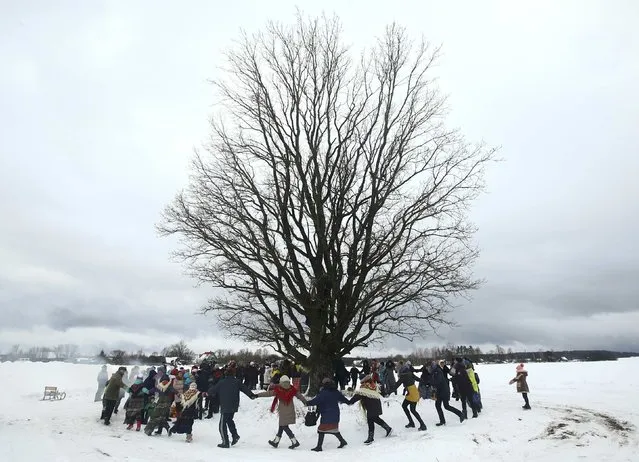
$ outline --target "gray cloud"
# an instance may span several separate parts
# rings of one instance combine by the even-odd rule
[[[201,348],[242,344],[236,339],[224,339],[211,320],[194,314],[212,292],[196,288],[167,257],[177,243],[157,238],[153,227],[163,206],[186,184],[191,148],[206,139],[213,95],[207,80],[216,77],[223,47],[229,46],[241,27],[260,28],[268,17],[290,22],[296,2],[252,3],[249,17],[245,1],[222,6],[203,1],[181,6],[177,15],[174,3],[157,2],[151,10],[141,5],[54,5],[43,1],[24,5],[6,2],[0,6],[0,123],[3,128],[0,149],[0,350],[14,343],[56,343],[67,340],[97,347],[157,348],[181,337]],[[488,172],[488,192],[471,212],[480,229],[476,238],[483,252],[475,271],[488,282],[453,314],[459,327],[436,336],[426,332],[416,344],[512,345],[523,348],[589,348],[639,349],[634,328],[639,320],[639,193],[637,148],[639,141],[638,35],[634,32],[639,5],[628,1],[610,9],[602,3],[523,4],[465,4],[463,15],[448,6],[413,2],[393,11],[392,18],[445,47],[439,70],[441,88],[450,95],[450,122],[473,139],[501,145],[504,161]],[[386,4],[328,1],[319,6],[305,6],[310,14],[335,10],[343,20],[347,41],[365,46],[390,18]],[[412,349],[415,344],[390,339],[385,348]]]

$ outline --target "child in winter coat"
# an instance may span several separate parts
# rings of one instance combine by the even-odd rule
[[[143,386],[143,375],[138,375],[135,379],[133,384],[129,387],[128,392],[131,394],[125,406],[126,415],[124,423],[128,425],[126,430],[130,430],[133,428],[133,424],[136,423],[136,431],[140,431],[143,418],[143,414],[146,398],[148,396],[149,390]]]
[[[275,412],[276,405],[279,416],[279,427],[276,435],[274,439],[268,441],[271,446],[277,448],[284,431],[292,442],[288,449],[294,449],[300,445],[289,426],[295,423],[296,418],[294,402],[294,397],[306,404],[307,402],[306,398],[292,385],[289,377],[285,375],[280,377],[279,384],[274,386],[270,390],[258,393],[256,397],[274,397],[271,407],[271,412]]]
[[[173,426],[169,431],[169,437],[174,433],[182,434],[186,434],[186,442],[188,443],[192,442],[192,429],[195,418],[198,416],[199,411],[198,404],[200,392],[197,389],[197,384],[193,381],[189,386],[188,390],[183,393],[181,403],[182,407],[182,411],[180,415]]]
[[[386,432],[386,437],[392,433],[392,428],[380,417],[382,413],[381,394],[377,391],[377,387],[371,376],[369,375],[361,379],[360,388],[356,390],[354,395],[347,404],[351,405],[359,401],[366,415],[368,427],[368,437],[364,444],[371,444],[374,439],[374,425],[378,423]]]
[[[516,367],[516,376],[510,380],[509,384],[517,383],[516,389],[518,393],[521,393],[525,403],[523,407],[524,410],[531,410],[528,397],[529,389],[527,382],[528,373],[525,369],[523,362]]]
[[[322,380],[322,387],[318,395],[311,400],[307,402],[307,406],[317,406],[320,416],[320,423],[318,427],[318,439],[317,446],[311,450],[317,452],[322,451],[322,444],[326,433],[334,434],[340,442],[339,448],[344,448],[347,444],[339,431],[340,412],[339,403],[349,404],[349,400],[337,389],[337,385],[329,377]]]

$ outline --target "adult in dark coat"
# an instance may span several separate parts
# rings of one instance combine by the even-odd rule
[[[244,370],[244,382],[249,390],[253,390],[257,387],[258,381],[258,369],[255,363],[251,362]]]
[[[240,398],[239,393],[241,392],[252,399],[258,398],[251,390],[232,374],[232,369],[227,369],[227,374],[216,384],[208,390],[208,394],[213,397],[216,396],[219,398],[221,414],[220,418],[219,429],[222,441],[217,447],[224,448],[228,448],[232,445],[235,445],[240,440],[233,418],[239,407]],[[229,444],[229,430],[231,434],[232,440]]]
[[[317,446],[311,450],[317,452],[322,451],[323,440],[326,433],[334,434],[340,442],[339,449],[347,445],[339,430],[340,413],[339,402],[349,404],[349,400],[337,389],[337,385],[329,377],[322,380],[322,387],[317,396],[307,402],[307,406],[316,406],[320,414],[320,423],[318,427],[318,439]]]
[[[357,382],[357,381],[359,377],[359,371],[355,365],[354,364],[350,370],[350,375],[352,383],[352,388],[356,390]]]
[[[259,366],[258,372],[259,386],[260,390],[263,390],[264,388],[264,376],[266,369],[264,364],[263,364]]]
[[[332,361],[333,365],[333,369],[335,378],[335,383],[339,385],[340,391],[345,389],[349,379],[349,373],[345,366],[343,359],[337,358]]]
[[[464,364],[462,358],[456,358],[456,362],[451,369],[451,373],[455,378],[462,404],[462,413],[467,419],[467,403],[470,403],[473,419],[478,416],[477,409],[472,398],[474,391],[472,384],[469,378]]]
[[[361,371],[362,377],[371,374],[371,367],[369,361],[366,359],[364,359],[362,363],[362,367]]]
[[[460,420],[462,423],[466,417],[457,409],[449,405],[450,397],[450,391],[449,384],[442,367],[438,364],[434,363],[431,367],[431,383],[436,391],[436,398],[435,405],[439,418],[439,422],[436,426],[441,426],[446,424],[446,422],[442,408],[442,403],[445,410],[455,414]]]
[[[368,444],[373,443],[374,437],[374,432],[375,424],[380,425],[386,432],[386,436],[390,435],[392,431],[391,427],[381,418],[382,413],[381,396],[377,390],[377,387],[371,376],[366,376],[362,379],[360,387],[349,401],[349,405],[360,401],[363,409],[366,413],[368,428],[368,439],[363,443]]]
[[[203,413],[205,408],[209,410],[209,405],[210,399],[207,397],[205,402],[204,399],[210,386],[209,380],[211,377],[211,372],[209,364],[204,364],[201,368],[197,373],[195,377],[195,381],[198,392],[199,391],[197,404],[194,409],[197,409],[197,414],[196,418],[201,420],[203,417]]]

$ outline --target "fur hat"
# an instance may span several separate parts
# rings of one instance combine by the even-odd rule
[[[289,377],[286,375],[282,375],[279,380],[279,385],[283,388],[288,389],[286,388],[290,388],[291,381]]]
[[[521,363],[517,366],[516,367],[516,372],[519,373],[523,371],[524,371],[525,367],[523,363]]]

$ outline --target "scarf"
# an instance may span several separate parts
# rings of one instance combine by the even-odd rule
[[[360,384],[360,388],[354,392],[356,394],[365,397],[380,400],[382,395],[377,391],[377,387],[375,382],[369,381]],[[360,400],[360,407],[365,419],[367,416],[367,411],[364,405],[364,401]]]
[[[167,390],[171,384],[170,380],[165,383],[163,382],[158,383],[157,387],[156,387],[159,391],[163,393],[167,391]]]
[[[271,412],[274,412],[278,402],[278,400],[282,401],[287,404],[291,403],[293,399],[296,395],[298,391],[294,386],[290,386],[290,388],[286,389],[278,385],[273,390],[274,394],[274,398],[271,407]]]
[[[186,408],[192,405],[196,402],[198,398],[199,392],[197,389],[188,389],[187,391],[183,393],[182,398],[182,403],[184,408]]]

